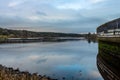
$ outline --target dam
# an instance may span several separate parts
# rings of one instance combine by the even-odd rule
[[[98,42],[99,42],[98,44],[99,52],[98,50],[97,61],[97,66],[99,71],[104,79],[105,80],[120,80],[120,73],[119,75],[120,71],[120,18],[109,22],[102,25],[97,28]]]

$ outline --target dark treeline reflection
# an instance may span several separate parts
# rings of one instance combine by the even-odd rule
[[[87,39],[87,40],[89,44],[92,43],[97,43],[97,39]]]
[[[100,41],[99,44],[99,53],[97,57],[97,65],[100,72],[104,79],[105,80],[120,80],[120,73],[119,75],[120,69],[120,44],[118,43],[113,43]]]

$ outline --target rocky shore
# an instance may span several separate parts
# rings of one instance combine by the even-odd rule
[[[56,79],[52,79],[48,77],[39,75],[36,73],[34,73],[32,74],[26,71],[24,72],[22,72],[18,69],[9,68],[4,66],[0,65],[0,80],[58,80]]]

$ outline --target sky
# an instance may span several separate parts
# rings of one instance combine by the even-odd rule
[[[95,32],[97,27],[104,23],[109,21],[120,17],[120,9],[119,11],[120,5],[120,0],[0,0],[0,26],[1,28],[16,29],[23,29],[35,31],[48,32],[55,32],[80,33]]]

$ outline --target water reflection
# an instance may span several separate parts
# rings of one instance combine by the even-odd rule
[[[99,44],[99,53],[97,57],[97,62],[98,68],[101,74],[105,80],[120,80],[120,73],[119,75],[120,71],[120,47],[119,43],[113,43],[100,41]]]
[[[50,76],[59,80],[102,80],[102,79],[96,67],[96,63],[97,47],[97,43],[92,43],[90,44],[86,42],[88,41],[70,41],[66,42],[59,42],[61,43],[56,42],[52,43],[48,42],[40,43],[35,43],[17,44],[4,44],[0,45],[0,64],[5,65],[9,67],[13,67],[15,68],[19,67],[21,71],[22,70],[27,70],[31,72],[32,73],[37,72],[40,74]]]
[[[93,42],[93,43],[97,43],[97,39],[87,39],[87,40],[89,44]]]

